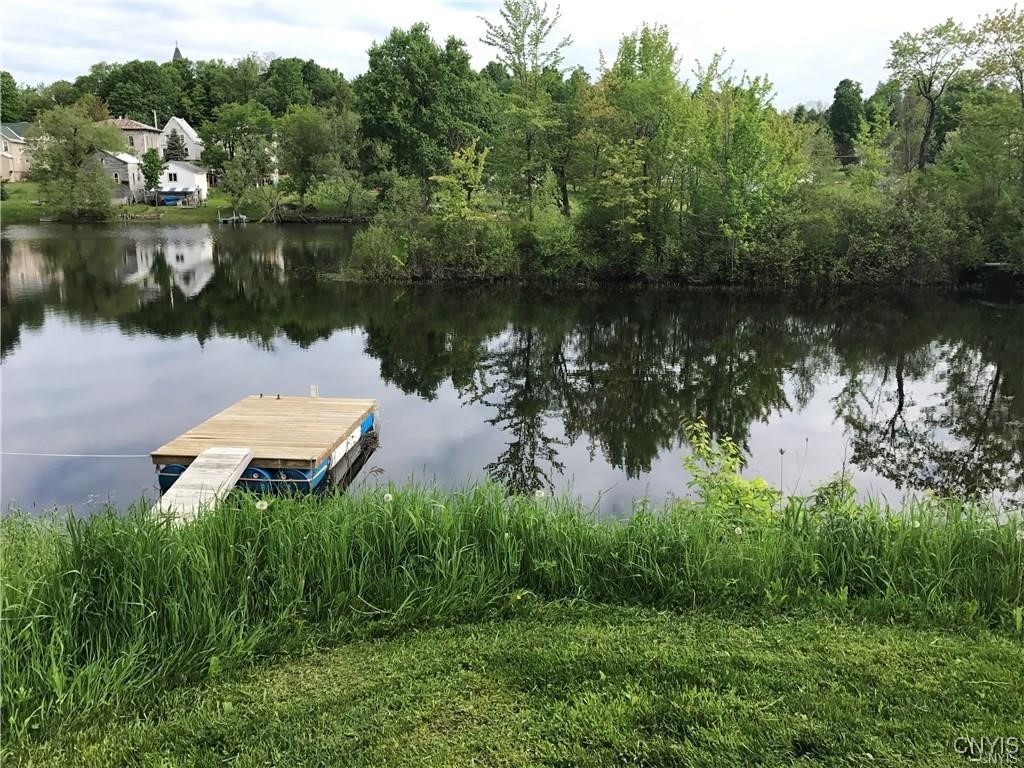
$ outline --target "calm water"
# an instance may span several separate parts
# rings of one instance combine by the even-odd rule
[[[248,393],[307,394],[314,383],[323,396],[375,396],[383,419],[382,445],[360,483],[424,479],[451,486],[490,475],[522,491],[568,489],[608,514],[627,514],[634,498],[685,494],[683,422],[703,415],[716,434],[732,434],[749,456],[748,470],[798,493],[832,477],[845,463],[862,494],[899,495],[921,489],[1020,493],[1024,481],[1024,308],[927,294],[809,299],[663,290],[550,290],[509,287],[412,288],[357,285],[341,281],[352,233],[340,228],[218,230],[208,227],[69,228],[9,227],[2,239],[2,503],[31,509],[70,504],[81,514],[108,500],[122,506],[156,491],[149,458],[14,457],[11,452],[78,454],[144,454]]]

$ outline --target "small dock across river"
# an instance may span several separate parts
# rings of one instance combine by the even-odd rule
[[[172,514],[179,519],[191,519],[202,509],[212,509],[235,484],[262,491],[286,485],[291,489],[312,490],[325,480],[330,470],[346,459],[350,460],[362,437],[377,428],[377,405],[374,399],[261,396],[246,397],[152,452],[151,459],[160,469],[161,487],[167,491],[155,509]]]

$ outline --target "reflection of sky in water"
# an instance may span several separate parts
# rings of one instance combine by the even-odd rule
[[[379,314],[395,310],[389,301],[368,304],[366,313],[304,349],[278,331],[267,345],[217,334],[201,343],[187,330],[163,337],[141,327],[67,316],[59,308],[69,281],[46,274],[34,252],[5,246],[5,271],[20,287],[6,295],[30,296],[51,290],[41,328],[20,324],[20,339],[2,360],[2,437],[4,452],[144,454],[242,397],[254,393],[306,394],[314,383],[322,396],[377,397],[382,421],[381,447],[372,458],[358,483],[418,481],[453,487],[478,480],[514,438],[500,427],[488,424],[496,409],[461,395],[443,364],[435,398],[428,400],[382,379],[382,360],[366,351],[372,339],[360,324],[374,325],[377,356],[382,346],[406,374],[430,376],[418,368],[434,362],[422,345],[395,343],[426,334],[417,321],[389,324]],[[588,332],[599,336],[591,361],[599,372],[597,388],[583,393],[584,407],[600,402],[601,375],[628,375],[633,358],[633,328],[648,344],[636,359],[653,360],[662,352],[648,343],[673,322],[686,333],[666,334],[673,344],[698,348],[693,358],[667,356],[657,383],[683,381],[682,360],[700,363],[688,380],[714,394],[714,406],[742,405],[729,386],[753,386],[761,361],[796,354],[785,349],[788,337],[820,331],[811,321],[792,319],[781,334],[775,326],[755,334],[769,334],[763,348],[731,356],[729,342],[717,347],[705,333],[742,336],[734,322],[757,324],[758,307],[725,309],[726,323],[701,325],[685,310],[658,316],[665,325],[643,325],[645,299],[630,305],[627,321],[619,324],[615,292],[583,310],[569,307],[565,316],[593,323],[575,329],[567,322],[562,351],[570,367],[585,352]],[[837,475],[845,462],[861,495],[880,495],[895,501],[902,493],[891,479],[852,464],[850,424],[836,413],[847,381],[842,357],[819,342],[807,342],[822,359],[812,363],[813,390],[801,407],[798,395],[808,389],[791,362],[782,362],[782,390],[790,408],[772,406],[764,418],[749,424],[747,476],[759,475],[790,493],[803,493]],[[540,462],[559,490],[566,490],[607,514],[625,515],[639,496],[658,503],[671,496],[688,494],[682,460],[686,448],[674,437],[656,451],[649,470],[633,478],[610,464],[599,441],[585,430],[570,444],[557,404],[542,407],[536,424],[554,442],[561,473]],[[71,504],[80,514],[108,500],[122,507],[155,492],[155,474],[148,457],[121,459],[42,458],[6,455],[0,468],[0,494],[5,508],[12,503],[35,509]],[[127,285],[129,306],[116,305],[116,312],[134,311],[132,289],[144,304],[170,298],[170,283],[179,304],[159,310],[180,318],[187,297],[232,285],[214,278],[208,228],[183,228],[162,246],[155,227],[132,239],[113,239],[115,275],[98,289],[97,307]],[[289,296],[280,241],[255,229],[227,237],[253,238],[251,263],[246,239],[229,275],[241,288],[270,302],[292,301],[301,309],[308,296]],[[519,363],[521,334],[487,322],[501,315],[500,297],[452,320],[457,331],[441,345],[444,355],[478,332],[491,354],[507,354],[508,370],[496,365],[486,373],[491,381]],[[887,419],[893,404],[893,351],[870,339],[845,346],[862,357],[860,402],[877,422]],[[929,406],[942,406],[947,395],[948,366],[937,361],[905,375],[906,419],[915,424]],[[172,258],[184,251],[162,286],[153,281],[152,256],[163,248]],[[751,379],[719,385],[717,365],[745,366],[753,360]],[[336,296],[328,291],[308,299],[315,305],[304,319],[328,316]],[[271,282],[245,282],[249,263],[272,269]],[[940,423],[929,434],[949,445],[964,443]],[[517,329],[527,328],[543,302],[524,308]],[[115,233],[84,229],[85,241],[110,240]],[[950,348],[935,341],[924,346],[933,357]],[[1020,371],[1020,348],[1004,357],[1012,362]],[[983,382],[993,373],[982,364],[975,372]],[[544,332],[537,332],[537,348],[543,348]],[[514,396],[521,383],[510,374]],[[442,314],[456,304],[437,304]],[[191,252],[180,243],[199,243]],[[630,440],[616,433],[616,443]]]

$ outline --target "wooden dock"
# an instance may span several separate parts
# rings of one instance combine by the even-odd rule
[[[180,518],[191,519],[201,507],[212,508],[243,475],[247,476],[254,471],[266,474],[267,470],[278,470],[283,482],[293,482],[282,478],[289,469],[310,473],[332,469],[358,444],[369,418],[375,429],[377,404],[375,400],[308,397],[286,397],[261,395],[244,398],[152,452],[152,461],[159,467],[178,465],[186,467],[156,507],[166,510],[172,507]]]

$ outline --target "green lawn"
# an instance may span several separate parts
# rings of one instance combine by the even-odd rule
[[[804,765],[961,766],[967,762],[952,749],[956,737],[1024,736],[1024,648],[1019,641],[982,631],[969,634],[845,622],[814,615],[735,618],[735,614],[658,612],[640,608],[532,603],[528,597],[513,619],[424,630],[312,652],[160,696],[145,711],[95,718],[93,725],[10,755],[5,765],[132,766],[499,766],[701,766]]]
[[[51,208],[46,205],[36,205],[39,195],[39,188],[37,184],[32,182],[23,181],[6,183],[2,186],[8,194],[8,199],[0,201],[0,224],[5,226],[17,224],[36,223],[40,218],[53,216]]]
[[[114,221],[118,221],[121,214],[146,215],[157,211],[163,214],[160,220],[153,223],[171,224],[182,223],[217,223],[218,208],[226,215],[231,214],[231,205],[228,197],[218,189],[212,189],[208,200],[204,206],[191,209],[166,206],[154,207],[141,205],[117,206],[113,208]],[[40,219],[55,216],[49,205],[36,205],[35,201],[39,200],[39,184],[24,181],[4,184],[9,195],[8,199],[0,202],[0,221],[5,226],[19,224],[36,224]]]

